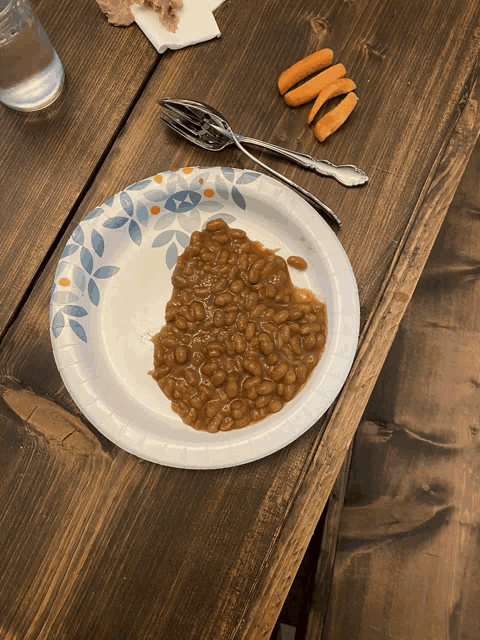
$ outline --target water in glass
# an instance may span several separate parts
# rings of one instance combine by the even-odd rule
[[[64,80],[64,71],[60,60],[40,23],[26,0],[0,0],[0,101],[17,110],[32,111],[44,108],[53,102],[60,94]]]

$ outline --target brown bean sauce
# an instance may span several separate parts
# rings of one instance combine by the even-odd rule
[[[221,218],[208,221],[205,232],[192,232],[190,244],[178,259],[172,278],[173,294],[166,306],[166,324],[154,338],[154,368],[151,374],[172,404],[172,408],[185,423],[199,430],[214,432],[243,428],[281,410],[303,387],[317,364],[324,349],[327,332],[326,308],[310,291],[297,289],[292,284],[285,260],[256,242],[250,241],[243,230],[230,228]]]

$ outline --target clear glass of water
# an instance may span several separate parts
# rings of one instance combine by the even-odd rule
[[[64,71],[60,60],[27,0],[0,0],[0,101],[11,108],[22,111],[36,111],[49,105],[60,95],[64,82]]]

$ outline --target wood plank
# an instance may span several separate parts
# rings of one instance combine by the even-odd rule
[[[413,640],[428,638],[477,638],[480,626],[480,615],[478,607],[480,568],[478,538],[480,473],[477,459],[479,447],[478,396],[480,361],[478,333],[480,327],[478,265],[478,238],[480,147],[479,142],[476,147],[370,400],[356,438],[347,496],[342,518],[332,591],[324,634],[315,633],[315,613],[307,640],[345,638],[359,639],[402,638]]]
[[[473,100],[458,131],[460,140],[453,139],[432,183],[432,191],[426,195],[408,239],[408,246],[395,264],[371,323],[364,332],[355,362],[323,435],[321,442],[303,478],[288,518],[285,522],[268,566],[256,588],[263,596],[253,601],[248,610],[248,619],[244,619],[238,637],[246,639],[250,637],[268,637],[270,621],[279,604],[279,593],[284,593],[298,566],[298,556],[303,553],[313,532],[316,517],[321,513],[328,497],[328,489],[333,486],[384,360],[391,345],[401,319],[438,230],[461,174],[461,165],[465,166],[478,134],[478,125],[475,121],[477,102]],[[461,159],[456,155],[466,141],[464,135],[468,140],[469,151]]]
[[[280,534],[275,551],[275,561],[270,564],[258,586],[263,607],[270,605],[274,611],[278,605],[278,592],[285,588],[282,578],[288,581],[298,565],[298,555],[304,552],[313,530],[312,519],[323,510],[328,496],[324,489],[333,485],[375,382],[392,342],[409,298],[415,287],[416,279],[427,256],[452,195],[451,190],[458,182],[460,175],[454,175],[460,169],[456,161],[450,164],[458,151],[455,141],[450,147],[453,157],[447,153],[433,182],[432,190],[426,197],[408,239],[408,245],[392,272],[371,324],[367,327],[351,372],[334,410],[314,459],[310,464],[284,528]],[[258,637],[268,637],[269,622],[272,612],[262,610],[256,600],[250,608],[248,622],[243,626],[240,637],[245,639],[256,633]],[[461,124],[459,131],[461,139],[465,135],[470,138],[470,150],[478,134],[478,124],[474,124],[477,102],[473,101],[466,116],[467,122]],[[465,166],[469,156],[468,152],[462,161]],[[465,124],[468,131],[461,131]],[[449,175],[448,166],[454,173]]]
[[[312,557],[313,561],[310,566],[310,571],[315,574],[312,591],[309,601],[305,603],[303,622],[298,628],[296,640],[311,640],[322,636],[324,622],[328,611],[340,525],[348,483],[348,479],[353,450],[353,441],[350,446],[325,507],[322,519],[325,524],[319,532],[320,522],[315,531],[312,541],[318,536],[320,537],[320,551],[316,557]],[[310,550],[311,541],[308,548]]]
[[[33,5],[64,65],[66,82],[63,92],[56,102],[45,110],[31,113],[20,113],[0,105],[0,173],[2,180],[0,191],[0,234],[2,238],[0,294],[0,336],[4,330],[58,235],[64,232],[63,226],[71,211],[83,196],[85,189],[116,135],[138,93],[160,57],[138,28],[117,29],[108,24],[95,2],[80,3],[70,0],[60,3],[49,0],[40,0]]]
[[[357,272],[363,308],[363,338],[357,362],[323,435],[324,423],[320,423],[286,449],[256,463],[229,470],[193,472],[157,466],[131,457],[104,441],[83,419],[64,389],[53,362],[48,333],[48,294],[61,247],[56,251],[2,345],[1,358],[3,375],[2,436],[6,440],[5,477],[0,490],[8,511],[0,526],[5,561],[0,574],[0,624],[5,638],[80,638],[170,638],[174,628],[176,638],[267,638],[337,474],[369,394],[469,154],[475,137],[474,104],[468,101],[478,46],[474,36],[479,7],[459,2],[430,8],[423,25],[413,19],[414,3],[405,3],[394,21],[397,32],[388,56],[381,58],[365,49],[354,76],[358,84],[373,79],[382,89],[360,116],[349,122],[350,135],[333,137],[324,151],[357,164],[375,163],[371,186],[361,191],[346,191],[329,181],[323,189],[331,204],[346,218],[342,238]],[[274,72],[265,62],[265,51],[279,67],[286,66],[285,33],[304,50],[321,42],[338,43],[337,50],[354,65],[360,43],[387,39],[393,3],[341,3],[334,0],[328,6],[329,29],[320,35],[314,0],[301,0],[294,20],[282,1],[267,3],[259,20],[257,6],[250,0],[241,7],[228,3],[219,16],[221,40],[166,56],[138,102],[127,125],[80,206],[66,234],[87,211],[125,185],[169,166],[212,163],[211,157],[166,133],[153,106],[156,98],[167,93],[205,99],[233,116],[239,131],[278,141],[283,134],[293,143],[298,132],[306,137],[297,144],[310,152],[318,148],[304,128],[305,112],[287,112],[279,97],[265,116],[259,107]],[[415,91],[433,81],[436,99],[422,109],[429,115],[421,124],[413,108],[401,108],[399,120],[392,119],[397,106],[388,94],[410,78]],[[289,167],[286,171],[314,191],[319,179]],[[87,441],[85,427],[97,438],[93,453],[78,451],[75,443]],[[421,39],[415,54],[399,65],[405,40],[410,42]],[[223,164],[242,165],[233,150],[216,157]],[[19,410],[18,394],[33,403],[30,392],[36,395],[32,413]],[[462,38],[445,37],[438,47],[433,33],[462,32]],[[463,111],[462,128],[447,146],[455,122]],[[228,69],[218,76],[218,59],[228,59]],[[370,140],[368,152],[353,139]],[[390,84],[394,65],[398,86]],[[249,51],[233,58],[228,51]],[[417,99],[413,92],[407,101],[411,107]],[[231,91],[237,78],[242,90]],[[420,71],[412,62],[422,58]],[[376,132],[370,125],[375,114]]]

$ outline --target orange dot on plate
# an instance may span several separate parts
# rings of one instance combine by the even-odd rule
[[[200,178],[199,181],[200,184],[203,184],[204,183],[204,179],[202,178]]]
[[[207,197],[213,197],[214,195],[214,191],[211,189],[205,189],[204,191],[204,195]]]
[[[193,170],[193,168],[189,167],[182,169],[183,173],[188,174],[190,174]]]
[[[154,181],[158,183],[162,183],[163,179],[164,178],[160,175],[158,175],[154,177]]]
[[[150,213],[153,215],[156,215],[160,213],[160,207],[156,206],[152,206],[150,209]]]
[[[65,286],[65,287],[70,285],[70,281],[68,278],[64,277],[61,277],[58,282],[61,286]]]

